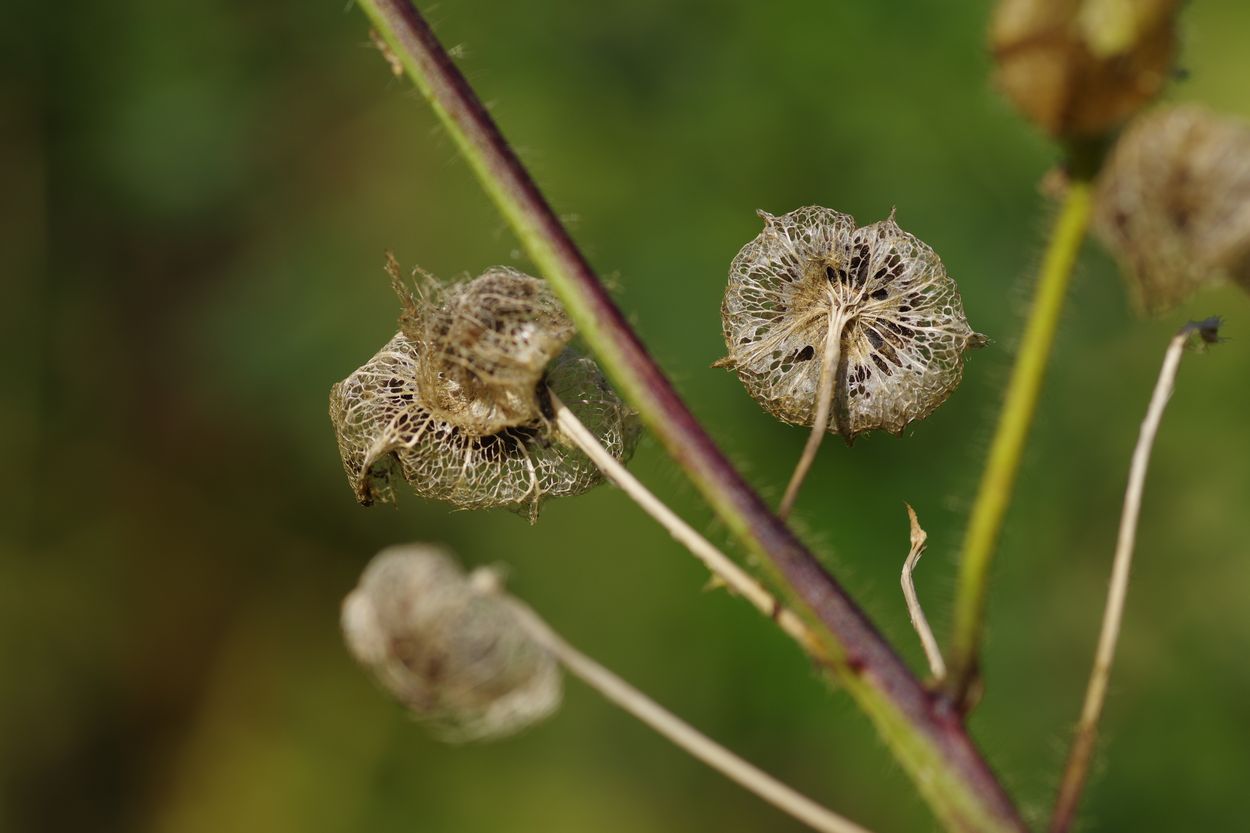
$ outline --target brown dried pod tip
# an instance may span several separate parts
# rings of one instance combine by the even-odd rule
[[[1176,22],[1181,0],[1001,0],[994,11],[989,38],[996,65],[995,83],[1025,116],[1055,137],[1069,139],[1102,136],[1125,121],[1160,91],[1173,71],[1177,42]]]
[[[624,461],[632,454],[640,431],[635,413],[616,396],[594,362],[563,346],[572,334],[567,319],[543,282],[515,271],[496,267],[479,278],[445,289],[428,286],[416,295],[405,293],[403,328],[369,362],[331,389],[330,410],[344,467],[358,499],[364,505],[395,500],[393,481],[400,476],[419,496],[446,501],[465,509],[503,507],[527,513],[533,522],[544,499],[583,493],[604,480],[600,470],[579,450],[566,443],[545,411],[545,393],[548,388],[564,401],[614,458]]]
[[[436,546],[416,544],[389,548],[376,556],[364,572],[358,586],[343,602],[342,625],[348,648],[357,660],[372,672],[381,685],[442,739],[451,742],[486,740],[509,735],[545,718],[559,707],[562,688],[560,669],[555,658],[518,626],[515,609],[489,586],[493,577],[486,571],[466,576],[452,557]]]
[[[1095,231],[1121,264],[1140,310],[1159,315],[1175,307],[1202,285],[1232,278],[1250,291],[1250,123],[1216,114],[1195,104],[1161,108],[1136,120],[1119,139],[1100,174],[1095,194]]]

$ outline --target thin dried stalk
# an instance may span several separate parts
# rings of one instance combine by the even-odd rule
[[[914,508],[906,505],[910,523],[910,541],[911,547],[902,570],[901,583],[912,624],[920,639],[933,676],[939,682],[945,678],[946,668],[936,639],[929,625],[917,596],[912,576],[920,558],[926,548],[927,534],[920,526]]]

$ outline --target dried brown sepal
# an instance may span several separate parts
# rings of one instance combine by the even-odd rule
[[[1250,123],[1215,114],[1196,104],[1161,108],[1138,119],[1121,136],[1105,164],[1097,185],[1094,221],[1096,233],[1121,264],[1138,307],[1147,314],[1161,314],[1175,307],[1201,286],[1229,278],[1250,289]]]
[[[574,326],[546,282],[507,267],[494,266],[478,277],[443,286],[426,273],[418,272],[420,280],[415,292],[402,281],[392,259],[387,266],[404,308],[399,327],[420,348],[423,357],[417,378],[423,401],[434,416],[457,426],[462,433],[478,436],[494,435],[506,427],[521,425],[535,419],[541,411],[535,390],[549,362],[561,352],[574,335]]]
[[[989,41],[996,65],[995,83],[1025,116],[1058,139],[1088,138],[1102,136],[1124,122],[1160,91],[1172,73],[1177,45],[1177,18],[1181,0],[1000,0],[992,19]]]
[[[425,403],[418,380],[421,365],[419,345],[401,331],[367,363],[331,390],[330,412],[345,470],[360,503],[394,502],[396,479],[402,479],[421,497],[446,501],[465,509],[504,507],[526,514],[535,521],[542,501],[552,497],[581,494],[604,480],[601,473],[583,453],[564,443],[544,415],[487,435],[468,434],[453,423],[437,417]],[[550,386],[616,459],[624,461],[631,455],[640,432],[636,416],[614,393],[593,361],[566,349],[535,383]]]
[[[466,576],[454,559],[442,549],[431,545],[415,544],[389,548],[378,554],[365,570],[356,589],[344,600],[341,621],[349,651],[387,690],[438,737],[449,742],[488,740],[510,735],[552,714],[560,705],[562,688],[560,669],[554,657],[517,625],[516,614],[506,599],[487,586],[488,573]]]
[[[733,259],[722,309],[723,332],[730,355],[717,364],[733,368],[753,398],[769,413],[787,423],[811,426],[815,417],[822,356],[832,314],[844,317],[829,430],[851,440],[860,432],[881,429],[898,435],[912,421],[927,416],[947,398],[962,378],[962,352],[985,341],[967,325],[958,290],[933,249],[897,226],[894,217],[858,229],[852,216],[812,205],[778,217],[761,212],[766,228]]]

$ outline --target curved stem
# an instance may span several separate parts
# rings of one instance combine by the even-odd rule
[[[731,531],[770,567],[805,608],[798,613],[828,630],[837,679],[867,714],[936,813],[950,830],[980,833],[1026,830],[1019,814],[966,733],[962,721],[924,688],[849,596],[783,522],[776,517],[712,441],[652,359],[491,118],[482,103],[410,0],[358,0],[394,55],[419,88],[542,274],[546,277],[613,382]]]
[[[1031,426],[1076,259],[1088,225],[1092,201],[1092,186],[1086,177],[1072,180],[1046,250],[1031,311],[1016,359],[1006,397],[972,512],[962,551],[954,614],[954,630],[950,655],[949,691],[956,704],[966,710],[971,704],[970,692],[977,680],[990,568],[1018,473],[1023,450]]]
[[[791,610],[783,606],[778,599],[736,563],[690,526],[652,493],[600,444],[596,438],[552,391],[548,390],[557,424],[561,432],[591,459],[606,477],[623,491],[685,547],[720,581],[778,624],[781,630],[797,641],[811,657],[822,665],[831,668],[835,662],[818,636]]]
[[[940,649],[926,618],[916,592],[913,579],[914,570],[926,548],[927,534],[921,527],[914,509],[908,504],[906,506],[909,518],[911,546],[902,571],[900,580],[912,624],[920,639],[932,674],[935,680],[939,682],[943,681],[946,675],[946,668]]]
[[[531,609],[515,599],[508,598],[522,628],[547,649],[572,673],[609,700],[696,758],[789,815],[821,833],[869,833],[866,829],[813,801],[704,735],[597,662],[568,643]]]
[[[1105,699],[1122,621],[1145,479],[1152,449],[1166,405],[1171,396],[1185,345],[1194,332],[1200,332],[1205,341],[1215,341],[1218,322],[1210,321],[1186,326],[1171,340],[1133,453],[1123,506],[1110,583],[1098,644],[1081,715],[1066,765],[1050,826],[1051,833],[1066,833],[1072,826],[1087,777],[1097,735],[1097,726]]]
[[[828,433],[841,350],[841,335],[848,318],[835,300],[830,310],[826,340],[822,356],[822,364],[817,393],[817,399],[812,428],[799,460],[792,474],[777,512],[778,517],[786,519],[792,510],[800,488],[812,466],[824,436]]]

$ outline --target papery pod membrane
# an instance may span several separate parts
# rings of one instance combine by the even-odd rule
[[[752,397],[769,413],[787,423],[811,426],[815,414],[823,351],[833,313],[845,315],[829,430],[850,439],[862,432],[879,429],[898,434],[912,421],[926,417],[948,397],[962,378],[962,352],[985,341],[967,325],[957,287],[931,248],[899,227],[893,218],[859,228],[851,216],[825,208],[810,206],[777,217],[761,212],[766,228],[742,249],[732,263],[722,310],[723,329],[729,356],[717,364],[733,368]]]

